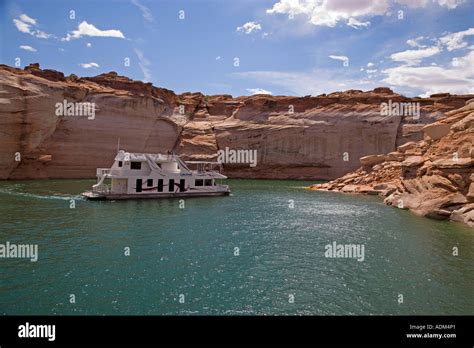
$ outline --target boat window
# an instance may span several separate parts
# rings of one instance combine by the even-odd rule
[[[205,182],[205,186],[212,186],[212,179],[206,179]]]
[[[123,166],[123,162],[121,161],[118,162],[118,167],[122,167]]]
[[[136,179],[136,192],[142,192],[142,179]]]
[[[147,179],[147,185],[148,187],[152,187],[153,185],[153,179]]]
[[[173,192],[174,190],[174,179],[170,179],[169,182],[169,192]]]
[[[131,169],[134,170],[140,170],[141,168],[141,162],[131,162]]]
[[[180,179],[180,183],[179,186],[180,192],[184,192],[185,190],[185,179]]]
[[[203,186],[203,179],[196,179],[195,182],[195,186]]]
[[[158,182],[157,191],[159,192],[163,192],[163,179],[159,179]]]

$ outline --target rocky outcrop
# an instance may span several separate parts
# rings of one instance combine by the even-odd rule
[[[116,154],[118,138],[121,148],[134,152],[174,152],[189,160],[216,160],[218,151],[226,148],[257,150],[257,167],[251,167],[247,164],[224,164],[224,172],[231,177],[256,178],[333,179],[359,168],[359,158],[377,153],[388,153],[391,158],[405,157],[405,150],[396,150],[397,146],[421,140],[423,127],[443,117],[443,113],[461,106],[473,96],[440,95],[427,98],[406,98],[383,86],[367,92],[352,90],[325,95],[300,97],[259,95],[239,97],[224,95],[207,96],[200,93],[176,94],[172,91],[110,72],[93,77],[64,76],[61,72],[40,68],[39,64],[31,64],[23,70],[0,65],[0,179],[52,178],[91,178],[95,176],[96,167],[108,167]],[[381,104],[390,102],[399,103],[413,102],[420,104],[420,118],[381,115]],[[96,107],[94,117],[56,115],[57,103],[93,103]],[[406,149],[407,153],[417,157],[417,149]],[[460,128],[467,126],[459,123]]]
[[[382,155],[368,155],[370,156],[365,156],[360,158],[360,162],[362,166],[372,167],[373,166],[380,163],[384,162],[386,158],[386,156]]]
[[[364,166],[353,172],[327,183],[312,185],[310,189],[355,193],[376,194],[384,197],[384,203],[403,209],[408,209],[419,215],[437,219],[448,219],[465,223],[474,228],[474,178],[473,169],[474,161],[473,157],[474,127],[474,100],[468,100],[465,106],[447,113],[445,118],[425,128],[424,140],[417,142],[410,142],[398,147],[397,151],[388,154],[385,161],[371,166]],[[364,157],[361,162],[367,161]]]

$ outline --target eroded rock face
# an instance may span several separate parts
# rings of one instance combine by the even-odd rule
[[[368,155],[370,156],[365,156],[360,158],[360,161],[361,165],[371,167],[377,164],[384,162],[386,158],[386,156],[382,155]]]
[[[433,140],[437,140],[448,134],[450,130],[450,126],[446,124],[441,124],[437,123],[439,124],[432,124],[424,126],[422,130],[428,136]]]
[[[74,83],[42,77],[10,70],[0,70],[2,92],[0,96],[2,130],[0,160],[1,166],[0,177],[14,179],[39,178],[84,178],[96,176],[94,167],[103,167],[111,163],[116,153],[118,139],[131,151],[155,152],[166,151],[173,147],[177,140],[180,132],[180,126],[164,116],[169,112],[168,106],[161,100],[157,100],[153,97],[142,97],[123,90],[117,90],[90,82],[84,83]],[[80,116],[58,117],[56,113],[56,103],[61,103],[65,100],[72,102],[84,102],[95,103],[98,109],[94,119]],[[15,154],[20,154],[20,161],[16,161]]]
[[[247,164],[224,164],[224,172],[231,177],[254,178],[332,179],[359,168],[359,158],[376,153],[391,153],[398,166],[407,152],[416,157],[418,149],[394,150],[409,141],[417,141],[423,138],[422,127],[444,116],[442,113],[463,105],[472,96],[436,96],[432,98],[406,98],[384,87],[366,92],[353,90],[312,97],[267,96],[233,97],[229,95],[206,96],[201,93],[186,93],[180,94],[110,72],[93,77],[64,76],[61,72],[41,69],[38,64],[31,64],[23,70],[0,65],[0,120],[2,132],[0,139],[0,179],[50,178],[95,178],[96,167],[109,167],[116,153],[118,138],[122,149],[133,152],[163,152],[174,151],[189,160],[216,160],[218,151],[226,148],[257,150],[257,167],[251,167]],[[390,100],[394,102],[419,102],[421,113],[419,120],[408,117],[381,117],[380,106]],[[97,107],[94,118],[56,115],[56,103],[94,103]],[[472,120],[458,118],[454,126],[460,129],[471,128]]]
[[[384,198],[384,203],[403,209],[408,209],[419,215],[437,219],[448,219],[464,223],[474,228],[474,177],[473,170],[474,162],[473,158],[474,126],[473,118],[474,114],[474,100],[469,100],[464,107],[446,113],[447,117],[435,123],[426,129],[425,140],[417,142],[408,143],[399,147],[397,152],[393,152],[387,155],[387,160],[370,168],[363,167],[338,179],[322,185],[318,184],[310,187],[315,190],[325,190],[349,193],[369,193],[371,189]],[[433,136],[433,130],[443,130],[445,136]],[[447,127],[449,132],[444,132]]]

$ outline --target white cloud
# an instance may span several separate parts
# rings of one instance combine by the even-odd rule
[[[136,48],[134,50],[139,60],[139,66],[144,76],[144,80],[145,82],[149,82],[150,81],[152,77],[150,68],[151,64],[151,62],[147,59],[145,57],[142,51]]]
[[[249,89],[245,89],[253,95],[259,94],[263,94],[272,95],[272,92],[266,90],[261,88],[247,88]]]
[[[375,64],[371,62],[370,62],[368,63],[367,64],[368,69],[369,68],[375,66]]]
[[[375,69],[368,69],[365,71],[369,74],[373,74],[377,72],[379,70]]]
[[[437,0],[438,4],[441,6],[447,7],[449,9],[453,9],[466,1],[464,0]]]
[[[283,14],[287,15],[291,18],[300,15],[310,23],[316,26],[323,26],[334,27],[341,22],[352,27],[357,28],[369,26],[370,22],[363,22],[359,19],[390,14],[391,7],[396,8],[400,5],[405,5],[412,8],[418,8],[425,7],[434,3],[449,9],[455,8],[465,0],[279,0],[270,8],[265,11],[269,14]]]
[[[148,22],[153,22],[154,20],[154,18],[152,14],[150,9],[142,4],[137,0],[132,0],[132,4],[133,4],[139,8],[139,9],[142,13],[143,18]]]
[[[237,32],[243,32],[246,34],[251,34],[252,32],[256,32],[261,30],[262,28],[260,24],[255,22],[248,22],[243,25],[239,27],[236,28]]]
[[[466,1],[464,0],[395,0],[396,3],[412,8],[423,8],[432,3],[436,3],[440,6],[445,7],[449,9],[453,9]]]
[[[414,65],[420,63],[422,59],[438,54],[441,52],[440,48],[436,46],[426,48],[417,50],[408,50],[400,52],[395,53],[390,56],[391,59],[395,61],[404,62],[410,65]]]
[[[96,27],[92,24],[90,24],[84,21],[79,24],[78,29],[68,33],[66,37],[61,39],[64,41],[69,41],[72,39],[76,39],[80,38],[84,36],[93,37],[111,37],[125,39],[125,38],[121,31],[115,29],[105,30],[101,30]]]
[[[448,34],[440,38],[439,41],[443,44],[447,46],[447,50],[450,51],[466,47],[468,44],[467,42],[463,41],[465,36],[470,36],[474,35],[474,28],[469,28],[469,29],[462,31]]]
[[[404,5],[411,8],[419,8],[424,7],[428,4],[429,0],[395,0],[395,2],[401,5]]]
[[[32,25],[36,25],[37,23],[36,19],[34,19],[25,14],[21,14],[19,17],[22,22],[27,23]]]
[[[18,19],[13,19],[13,21],[18,30],[21,32],[30,34],[31,32],[31,25],[28,24]]]
[[[42,31],[36,30],[36,32],[35,36],[38,38],[47,39],[53,35],[51,35],[46,33]]]
[[[17,20],[17,18],[13,19],[13,22],[18,30],[23,33],[25,33],[34,36],[38,38],[47,39],[52,36],[52,35],[38,29],[36,27],[38,23],[37,20],[32,18],[25,14],[21,14]]]
[[[309,22],[316,26],[326,26],[333,27],[341,21],[346,22],[347,25],[353,25],[356,23],[364,23],[361,25],[365,26],[369,24],[368,22],[361,22],[356,19],[360,17],[368,17],[376,15],[382,15],[386,13],[389,7],[388,0],[374,0],[352,1],[345,1],[341,0],[337,1],[305,0],[301,1],[295,0],[281,0],[274,4],[272,8],[265,11],[269,14],[286,14],[292,16],[301,15],[305,15]]]
[[[329,55],[328,57],[335,60],[339,60],[344,62],[348,62],[349,60],[350,59],[346,56]]]
[[[221,56],[217,56],[215,59],[217,62],[217,60],[221,60]]]
[[[449,92],[455,94],[474,93],[474,69],[471,68],[474,66],[474,51],[470,51],[466,56],[457,58],[456,63],[449,67],[433,66],[414,66],[404,65],[384,70],[383,73],[388,76],[382,81],[391,85],[406,87],[423,91],[425,96],[431,94],[445,92]]]
[[[424,37],[423,36],[419,36],[419,37],[412,39],[407,40],[406,42],[409,46],[419,48],[424,48],[428,46],[424,45],[423,45],[418,42],[424,39]]]
[[[333,92],[343,89],[364,89],[377,87],[375,83],[366,79],[358,80],[354,80],[350,78],[345,78],[341,73],[333,74],[325,70],[316,70],[308,72],[288,72],[266,71],[250,71],[231,74],[235,77],[242,79],[255,81],[260,84],[270,85],[285,89],[284,93],[302,96],[307,95],[317,95],[323,93]]]
[[[93,46],[92,45],[91,43],[87,43],[86,46],[87,47],[89,48]]]
[[[28,45],[20,45],[19,48],[27,51],[35,52],[38,50]]]
[[[362,22],[361,22],[356,19],[351,17],[347,23],[347,25],[356,29],[358,29],[362,27],[367,27],[370,25],[370,21]]]
[[[98,68],[99,66],[98,64],[94,62],[89,62],[91,63],[80,63],[79,65],[84,68],[86,69],[91,68]]]

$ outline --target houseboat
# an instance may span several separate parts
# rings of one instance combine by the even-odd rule
[[[157,154],[131,153],[119,150],[111,168],[97,168],[97,183],[92,186],[92,190],[82,193],[87,198],[93,200],[107,200],[149,198],[189,197],[202,196],[216,196],[229,195],[231,191],[228,185],[220,184],[221,180],[228,178],[220,173],[220,164],[216,162],[185,162],[176,155],[172,154]]]

